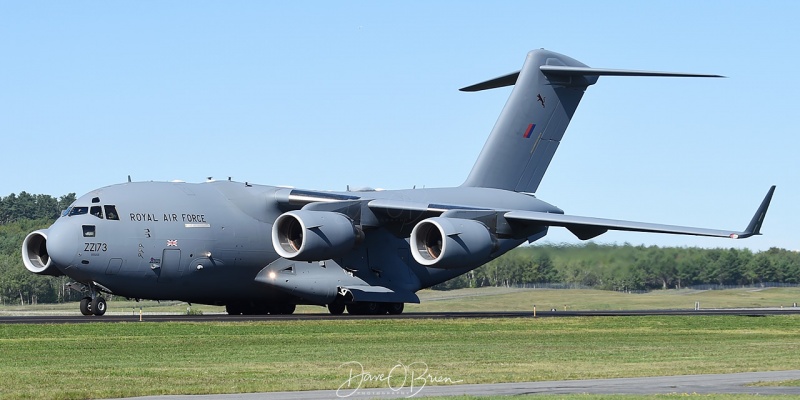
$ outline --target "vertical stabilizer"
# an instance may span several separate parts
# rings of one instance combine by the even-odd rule
[[[566,129],[587,87],[595,83],[600,75],[631,76],[714,77],[720,76],[711,75],[591,68],[569,57],[553,52],[541,49],[529,52],[521,70],[513,73],[461,89],[463,91],[478,91],[505,86],[514,85],[512,92],[474,166],[463,186],[476,187],[485,187],[532,193],[536,191],[558,147]]]
[[[554,83],[539,69],[543,65],[587,67],[583,64],[566,56],[544,50],[535,50],[528,53],[525,63],[519,72],[462,89],[467,92],[514,84],[513,90],[464,186],[489,187],[522,192],[535,192],[556,150],[584,92],[589,83],[584,79],[573,80],[556,77]]]

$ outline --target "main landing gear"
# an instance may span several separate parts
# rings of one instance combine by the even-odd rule
[[[88,296],[83,298],[80,302],[80,310],[82,314],[86,316],[91,315],[100,316],[104,315],[107,309],[107,305],[105,299],[101,296],[95,296],[95,298],[89,297]]]

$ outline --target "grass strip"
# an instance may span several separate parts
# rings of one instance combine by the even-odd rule
[[[230,393],[287,390],[336,389],[348,379],[348,362],[359,362],[370,375],[388,374],[393,366],[424,362],[432,376],[470,383],[479,383],[717,373],[797,369],[800,350],[800,316],[743,317],[731,316],[651,316],[520,319],[432,320],[279,321],[243,323],[99,323],[56,325],[0,325],[0,399],[68,399],[173,394]],[[364,387],[386,387],[386,381],[365,382]]]

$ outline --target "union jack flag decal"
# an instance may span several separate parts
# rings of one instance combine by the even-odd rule
[[[178,240],[167,240],[167,246],[178,246],[177,241]]]

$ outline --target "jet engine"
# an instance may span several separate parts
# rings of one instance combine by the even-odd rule
[[[483,223],[473,220],[441,217],[427,218],[420,222],[413,228],[410,238],[411,253],[415,260],[421,265],[439,268],[455,268],[480,265],[487,261],[491,253],[497,249],[497,242],[496,238]]]
[[[34,273],[42,275],[62,276],[63,274],[52,262],[47,251],[47,232],[46,228],[29,233],[24,240],[22,246],[22,251],[23,263],[28,270]]]
[[[293,260],[304,261],[317,261],[340,257],[353,248],[362,239],[363,234],[347,216],[336,212],[322,211],[298,210],[284,213],[277,218],[272,229],[272,242],[275,250],[281,257]]]

